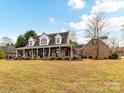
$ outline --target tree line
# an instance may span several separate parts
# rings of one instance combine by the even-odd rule
[[[37,36],[37,34],[34,30],[30,30],[25,33],[23,34],[25,35],[19,35],[17,38],[17,40],[15,44],[13,44],[12,39],[8,37],[2,37],[1,39],[0,52],[0,59],[2,59],[6,57],[7,47],[12,46],[16,48],[27,46],[25,45],[28,43],[28,39],[31,37]]]
[[[37,34],[34,30],[29,30],[31,31],[27,31],[24,35],[19,35],[16,42],[15,47],[17,48],[26,46],[27,42],[28,44],[28,40],[30,37],[34,37],[38,35]]]

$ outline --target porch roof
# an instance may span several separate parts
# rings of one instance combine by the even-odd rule
[[[74,48],[76,50],[82,50],[83,49],[85,45],[83,44],[81,45],[75,45]]]
[[[38,46],[31,46],[33,47],[29,46],[18,48],[15,49],[17,50],[30,49],[45,48],[50,48],[63,47],[72,47],[74,45],[72,44],[59,44],[61,45],[57,44],[59,45],[50,45]]]

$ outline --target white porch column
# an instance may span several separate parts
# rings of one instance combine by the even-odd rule
[[[25,48],[23,51],[23,57],[25,57]]]
[[[49,49],[49,60],[50,58],[51,51],[49,47]]]
[[[72,44],[70,47],[70,54],[72,60],[73,57],[73,53]]]
[[[37,56],[37,60],[39,55],[38,51],[38,47],[36,50]]]
[[[18,57],[18,50],[16,48],[16,57]]]

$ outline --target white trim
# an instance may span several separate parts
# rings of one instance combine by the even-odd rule
[[[57,37],[61,38],[63,37],[59,34],[58,33],[55,37],[55,38],[59,38]]]
[[[28,41],[28,45],[30,46],[34,46],[35,42],[34,38],[30,37]],[[32,44],[29,43],[32,42]]]
[[[45,45],[49,45],[50,39],[44,32],[39,38],[39,44],[40,46]],[[47,40],[46,44],[43,44],[41,43],[42,39],[46,39]]]
[[[68,31],[68,36],[67,37],[66,44],[70,44],[70,31]]]
[[[63,43],[62,42],[62,36],[59,34],[58,33],[55,37],[55,44],[59,44]],[[60,41],[59,43],[57,41],[58,38]]]
[[[43,48],[49,48],[62,47],[69,47],[74,45],[72,44],[62,44],[58,45],[50,45],[40,46],[28,47],[16,48],[16,50],[26,49],[30,49]]]
[[[55,43],[57,44],[61,44],[62,40],[62,38],[56,38],[55,39]],[[59,39],[59,43],[57,40]]]

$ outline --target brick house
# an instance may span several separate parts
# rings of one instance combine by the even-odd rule
[[[70,44],[70,33],[68,32],[60,32],[62,33],[57,33],[51,34],[41,33],[43,34],[36,37],[30,37],[28,41],[28,43],[25,47],[17,48],[16,51],[16,57],[21,56],[18,54],[20,54],[19,52],[20,50],[24,52],[21,55],[24,57],[31,57],[33,59],[45,58],[58,57],[66,57],[73,58],[73,50],[72,46],[74,45]]]
[[[95,40],[91,40],[85,45],[71,44],[70,33],[68,32],[60,32],[62,33],[57,33],[51,34],[41,33],[43,34],[36,37],[30,37],[28,41],[28,43],[25,47],[17,48],[16,51],[16,57],[20,56],[27,57],[31,57],[32,59],[47,58],[55,57],[60,58],[64,58],[69,57],[71,60],[75,55],[78,56],[79,56],[83,58],[90,58],[95,59],[96,57],[96,50],[94,44],[97,41]],[[99,54],[98,59],[106,59],[108,58],[110,54],[109,47],[101,40],[99,40]],[[19,52],[20,50],[24,52],[20,53]]]
[[[16,50],[14,46],[12,45],[8,45],[6,46],[1,46],[0,49],[2,49],[5,54],[6,58],[9,59],[10,59],[14,58],[16,54]]]
[[[81,45],[75,48],[75,52],[77,52],[74,54],[77,54],[83,57],[84,58],[86,58],[95,59],[97,54],[96,53],[96,48],[95,50],[96,47],[95,46],[96,40],[93,39],[91,40],[85,45]],[[108,59],[110,55],[110,50],[108,46],[101,40],[98,40],[99,48],[99,52],[98,59]]]

